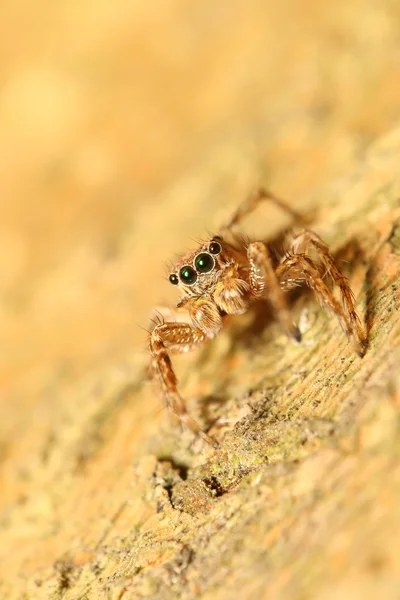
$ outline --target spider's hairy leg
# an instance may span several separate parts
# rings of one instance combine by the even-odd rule
[[[226,224],[221,229],[222,236],[227,233],[230,233],[230,230],[236,227],[245,217],[256,209],[260,202],[269,200],[286,212],[296,220],[304,223],[304,217],[283,200],[279,198],[269,191],[262,187],[260,187],[243,201],[238,207]]]
[[[261,242],[255,242],[249,245],[247,253],[251,268],[249,278],[250,279],[251,293],[255,298],[260,298],[264,297],[269,300],[276,313],[278,318],[286,332],[297,341],[301,341],[301,335],[299,330],[293,322],[286,300],[284,293],[281,287],[272,263],[269,251],[266,245]]]
[[[149,321],[148,332],[151,333],[154,328],[158,325],[168,322],[190,323],[190,319],[189,315],[185,312],[181,310],[168,306],[164,306],[160,305],[153,308],[150,314]]]
[[[352,323],[347,313],[339,302],[334,296],[323,280],[317,264],[308,256],[304,254],[296,254],[287,257],[279,266],[277,270],[277,275],[283,289],[290,289],[297,285],[298,282],[305,281],[310,288],[314,291],[319,300],[327,306],[337,317],[342,327],[346,334],[351,340],[354,348],[359,355],[362,356],[365,348],[358,336],[357,330],[354,330]]]
[[[368,343],[365,331],[355,309],[354,300],[354,296],[349,284],[348,280],[338,267],[328,247],[316,233],[305,229],[297,232],[292,242],[291,254],[309,254],[310,247],[313,248],[326,273],[329,273],[332,278],[334,283],[339,287],[343,305],[354,333],[356,351],[361,357],[365,353]]]
[[[178,390],[176,376],[171,361],[170,352],[185,352],[209,340],[209,337],[205,332],[189,324],[174,322],[165,322],[155,326],[150,336],[149,345],[152,358],[152,369],[161,387],[166,405],[175,417],[183,424],[190,428],[195,434],[199,435],[208,443],[215,447],[217,443],[212,437],[203,432],[197,423],[190,415],[187,410],[185,403]]]

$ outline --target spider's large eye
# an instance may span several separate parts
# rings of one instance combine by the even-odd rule
[[[172,274],[169,276],[169,280],[171,284],[176,285],[179,283],[179,280],[177,275],[176,274]]]
[[[196,258],[194,263],[197,271],[201,273],[207,273],[211,271],[214,267],[214,260],[212,256],[210,254],[206,253],[200,253]]]
[[[186,265],[180,269],[179,274],[181,281],[187,285],[193,285],[197,279],[197,275],[196,271],[190,266]]]
[[[214,255],[218,255],[221,251],[222,249],[221,244],[217,241],[215,240],[211,242],[209,246],[209,252]]]

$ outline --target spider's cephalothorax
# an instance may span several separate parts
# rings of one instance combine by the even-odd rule
[[[193,252],[181,259],[176,265],[174,271],[169,275],[169,280],[172,284],[177,285],[186,293],[190,295],[197,295],[207,292],[212,294],[227,268],[234,266],[235,262],[233,258],[222,245],[222,238],[218,236],[203,244]]]
[[[263,200],[271,200],[300,221],[302,217],[280,199],[262,189],[242,203],[218,235],[200,245],[196,250],[184,256],[175,266],[169,276],[169,281],[181,289],[183,294],[176,308],[187,310],[188,322],[166,320],[155,326],[150,337],[150,349],[153,361],[153,370],[161,386],[167,406],[179,420],[210,443],[216,444],[215,440],[203,432],[187,411],[185,403],[178,391],[176,378],[170,359],[170,352],[185,352],[213,338],[221,328],[225,315],[244,313],[254,299],[264,298],[269,301],[283,327],[290,336],[300,342],[300,333],[292,320],[285,296],[286,291],[304,282],[312,289],[323,303],[335,313],[358,354],[363,355],[367,345],[365,334],[355,310],[352,291],[346,278],[338,268],[327,246],[314,232],[304,229],[293,235],[291,246],[278,266],[274,265],[266,245],[261,242],[245,243],[235,232],[236,225]],[[328,272],[340,290],[342,303],[337,300],[322,279]],[[316,260],[309,256],[309,248],[313,248]]]
[[[241,253],[227,243],[221,236],[217,236],[204,243],[193,252],[181,259],[176,265],[174,270],[168,278],[171,283],[180,287],[184,294],[178,305],[179,308],[186,307],[195,325],[204,331],[209,337],[214,335],[222,322],[222,317],[226,314],[239,314],[244,312],[248,306],[247,292],[251,289],[248,280],[248,269],[241,259]]]

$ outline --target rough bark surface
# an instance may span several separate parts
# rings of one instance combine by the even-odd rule
[[[203,442],[156,418],[158,433],[132,445],[130,432],[133,420],[154,418],[146,408],[150,391],[145,382],[145,361],[135,357],[129,368],[92,373],[58,402],[53,432],[21,472],[21,497],[2,514],[2,598],[21,597],[21,577],[26,598],[232,598],[239,588],[241,597],[330,597],[342,589],[347,597],[396,597],[399,587],[400,451],[398,346],[400,339],[399,306],[400,232],[400,130],[374,144],[362,165],[334,191],[326,189],[327,205],[313,227],[333,245],[351,280],[360,314],[366,317],[370,346],[363,360],[353,354],[336,322],[322,311],[309,293],[292,302],[304,336],[299,346],[285,338],[276,323],[263,317],[264,306],[231,323],[209,348],[185,361],[182,380],[188,396],[198,396],[197,412],[203,423],[215,422],[211,430],[222,441],[218,451],[205,446]]]
[[[5,100],[0,106],[0,121],[18,149],[4,151],[3,181],[5,234],[0,237],[3,276],[0,321],[5,352],[1,372],[0,598],[32,600],[233,599],[398,599],[400,584],[400,318],[400,148],[398,70],[399,8],[391,2],[306,3],[299,13],[294,3],[255,2],[231,4],[227,15],[202,2],[195,16],[184,13],[186,2],[165,3],[156,16],[144,9],[140,17],[101,4],[99,22],[91,28],[91,12],[61,15],[71,42],[84,22],[84,42],[59,51],[71,71],[57,79],[53,71],[29,69],[5,87]],[[358,310],[368,329],[369,348],[363,360],[353,353],[335,318],[323,311],[307,288],[293,295],[290,306],[304,336],[300,345],[288,339],[263,304],[230,321],[222,333],[203,350],[175,359],[182,391],[194,416],[221,442],[216,451],[170,422],[147,378],[148,358],[137,322],[144,326],[153,304],[166,297],[158,265],[188,244],[188,239],[218,225],[260,179],[313,218],[312,227],[331,247],[354,290]],[[275,209],[265,206],[247,225],[247,233],[270,240],[291,223]],[[104,107],[93,102],[94,122],[80,112],[83,101],[80,76],[83,69],[95,92],[104,91],[104,80],[96,74],[100,63],[110,104],[119,107],[104,121]],[[136,58],[134,78],[143,84],[133,117],[129,89],[132,56]],[[18,198],[28,192],[38,219],[26,220]],[[50,102],[39,113],[32,111],[32,89]],[[19,154],[25,142],[34,140],[35,156]],[[142,54],[150,35],[157,51]],[[44,39],[43,56],[58,42]],[[137,23],[135,41],[125,23]],[[7,43],[8,30],[2,21],[2,43]],[[181,101],[188,97],[198,99],[191,107]],[[37,125],[24,135],[29,118]],[[91,47],[97,47],[96,64],[92,62]],[[42,236],[43,219],[51,231]],[[146,140],[148,152],[135,146]],[[8,189],[16,203],[7,204]],[[165,47],[172,53],[161,60]]]

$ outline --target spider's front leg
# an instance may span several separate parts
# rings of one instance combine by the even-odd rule
[[[247,254],[250,265],[250,285],[251,293],[254,298],[266,298],[271,304],[275,312],[285,331],[299,343],[301,340],[301,334],[298,328],[293,322],[287,302],[279,281],[276,274],[268,248],[263,242],[254,242],[248,246]]]
[[[221,318],[215,306],[208,302],[200,301],[195,303],[191,302],[187,307],[194,323],[166,322],[157,324],[151,333],[149,343],[152,360],[153,372],[157,378],[163,392],[164,399],[168,408],[177,419],[192,430],[195,434],[199,435],[208,443],[216,447],[217,443],[213,438],[204,432],[190,415],[187,410],[185,403],[178,390],[178,382],[172,364],[170,356],[170,352],[186,352],[210,340],[217,332],[221,325]]]

